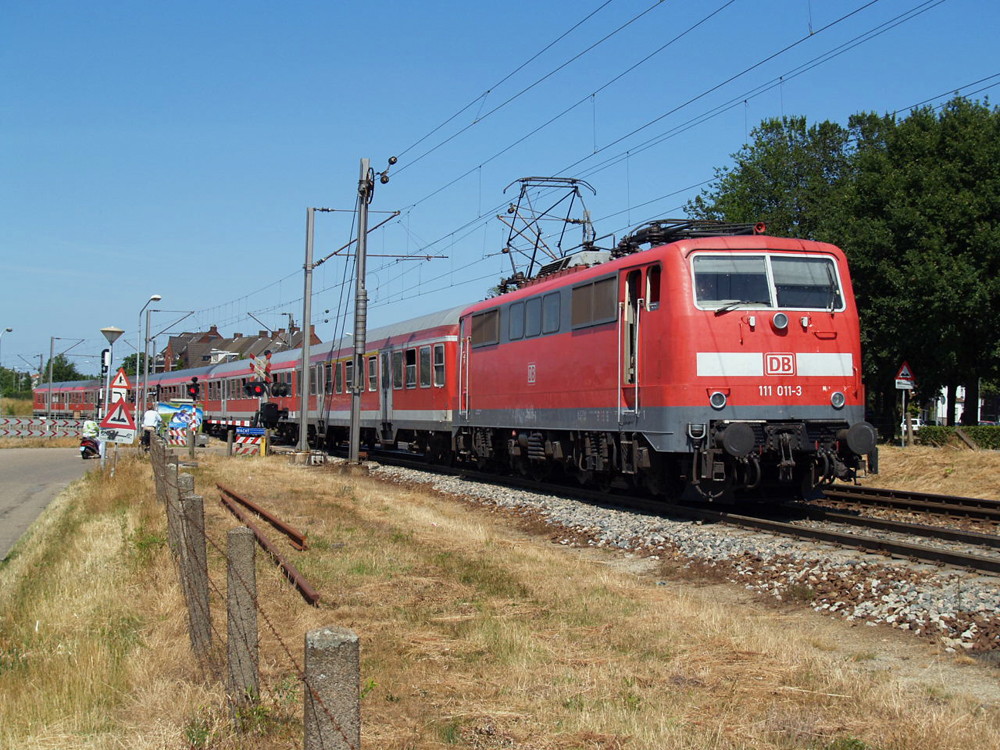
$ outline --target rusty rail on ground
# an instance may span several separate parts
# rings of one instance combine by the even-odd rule
[[[253,502],[239,495],[235,492],[217,483],[217,488],[223,493],[239,503],[262,517],[275,528],[286,535],[293,547],[301,551],[306,550],[308,547],[305,534],[286,523]]]
[[[220,495],[220,502],[253,532],[258,542],[271,556],[282,569],[288,579],[297,588],[308,603],[315,606],[321,595],[315,590],[295,567],[284,558],[273,543],[265,537],[258,527],[252,522],[245,512],[236,505],[225,492]]]

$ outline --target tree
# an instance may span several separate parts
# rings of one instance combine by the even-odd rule
[[[838,187],[841,177],[848,167],[848,132],[838,124],[827,121],[808,128],[805,117],[784,117],[765,120],[752,131],[753,141],[733,156],[735,167],[715,169],[716,182],[686,206],[687,213],[694,218],[744,223],[766,222],[769,234],[803,238],[813,238],[824,222],[831,195]]]
[[[54,383],[81,380],[87,379],[87,377],[80,373],[77,369],[75,365],[68,360],[65,354],[58,354],[46,364],[42,374],[42,382],[48,382],[48,377],[50,362],[52,369],[52,382]]]
[[[131,354],[124,358],[121,363],[120,366],[128,376],[134,376],[137,374],[136,369],[136,363],[139,362],[139,371],[140,373],[144,371],[143,364],[146,360],[145,353],[140,353],[138,354]]]

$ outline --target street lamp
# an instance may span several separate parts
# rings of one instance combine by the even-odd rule
[[[2,363],[2,356],[0,356],[0,398],[2,398],[3,392],[3,383],[2,378],[3,374]],[[12,327],[8,327],[0,332],[0,345],[2,345],[2,338],[5,333],[12,332]],[[2,414],[2,408],[0,408],[0,414]]]
[[[100,329],[109,344],[108,360],[106,364],[107,370],[105,380],[105,396],[104,407],[101,412],[102,417],[107,415],[110,404],[110,391],[111,369],[113,361],[113,343],[125,332],[121,329],[113,326]]]
[[[140,380],[139,357],[139,346],[141,335],[142,314],[148,307],[151,302],[162,300],[162,296],[154,293],[140,310],[137,322],[136,366],[135,375],[135,408],[138,413],[140,408],[144,409],[146,396],[145,383],[143,383],[142,390],[142,406],[140,406]],[[147,318],[146,334],[148,338],[148,313]],[[143,363],[147,355],[143,351]]]

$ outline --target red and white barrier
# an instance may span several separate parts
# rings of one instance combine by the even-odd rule
[[[236,436],[233,448],[234,455],[259,455],[262,451],[265,438],[261,436]]]

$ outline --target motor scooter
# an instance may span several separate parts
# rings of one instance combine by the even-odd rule
[[[81,437],[79,449],[81,453],[81,457],[84,461],[89,458],[99,458],[100,454],[100,447],[98,441],[91,437],[83,436],[85,437]]]

